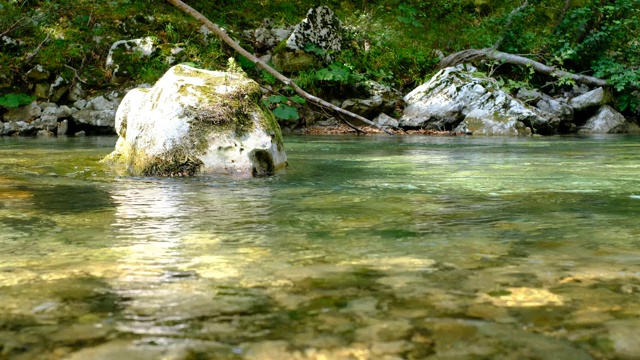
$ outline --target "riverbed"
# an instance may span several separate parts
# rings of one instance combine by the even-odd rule
[[[113,149],[116,137],[0,138],[0,359],[584,359],[639,358],[640,317],[640,137],[621,136],[512,138],[459,136],[379,136],[289,136],[284,139],[290,167],[272,177],[255,179],[123,177],[99,161]]]

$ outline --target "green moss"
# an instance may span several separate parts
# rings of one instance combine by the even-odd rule
[[[104,161],[125,166],[130,174],[146,176],[189,176],[199,173],[203,163],[197,157],[208,150],[210,136],[214,132],[229,131],[240,137],[253,130],[255,125],[254,116],[260,117],[265,131],[271,135],[279,150],[283,147],[281,130],[274,116],[260,101],[261,93],[258,84],[242,75],[227,73],[225,77],[204,72],[187,66],[182,65],[174,67],[173,72],[179,76],[195,76],[203,78],[205,85],[183,84],[178,91],[182,96],[198,96],[198,108],[188,108],[186,115],[191,118],[189,131],[184,142],[169,153],[151,157],[134,149],[125,141],[117,148],[120,152],[109,155]],[[274,165],[269,155],[257,152],[255,156],[262,168],[262,173],[273,173]],[[232,93],[219,93],[217,87],[226,85],[231,86],[231,77],[236,88]]]

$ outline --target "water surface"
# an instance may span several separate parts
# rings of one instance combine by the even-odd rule
[[[0,359],[589,359],[630,358],[640,356],[640,228],[637,224],[640,207],[640,138],[624,136],[503,138],[394,136],[357,137],[286,137],[290,167],[272,178],[243,180],[207,177],[163,179],[121,177],[98,161],[113,149],[115,138],[0,139]]]

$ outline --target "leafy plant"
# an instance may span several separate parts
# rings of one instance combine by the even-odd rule
[[[21,106],[30,104],[35,98],[35,97],[20,93],[10,93],[0,97],[0,106],[3,106],[7,108],[15,108]]]
[[[307,103],[305,99],[297,95],[290,97],[282,95],[273,95],[263,100],[263,103],[270,108],[272,108],[272,111],[277,118],[282,120],[289,121],[296,121],[300,119],[298,110],[293,104],[302,104]]]

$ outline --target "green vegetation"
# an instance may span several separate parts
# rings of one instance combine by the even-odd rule
[[[446,54],[470,48],[485,48],[498,44],[501,51],[526,55],[536,60],[572,72],[598,76],[609,81],[616,93],[618,109],[630,113],[639,105],[635,92],[640,83],[640,0],[618,0],[614,4],[600,0],[574,0],[566,10],[562,0],[530,0],[524,8],[514,12],[521,4],[505,0],[403,0],[351,2],[331,0],[321,3],[332,8],[347,28],[344,51],[332,55],[332,63],[317,62],[315,67],[292,75],[297,84],[317,95],[352,95],[354,84],[369,80],[385,83],[406,92],[423,82],[434,73],[440,51]],[[15,40],[15,45],[0,41],[0,94],[31,94],[23,75],[36,64],[42,64],[53,76],[61,75],[71,81],[76,73],[86,89],[101,89],[121,85],[123,81],[132,83],[153,82],[172,65],[165,58],[172,45],[183,49],[176,61],[190,63],[205,69],[224,70],[228,58],[234,56],[249,76],[261,83],[272,86],[290,100],[269,103],[278,113],[280,118],[294,119],[290,94],[271,76],[237,55],[212,35],[207,39],[200,31],[201,25],[165,1],[137,0],[111,0],[107,3],[91,1],[0,0],[0,34]],[[276,27],[297,23],[316,2],[309,0],[260,2],[221,0],[214,6],[203,0],[192,0],[189,4],[240,40],[240,31],[256,28],[264,18],[271,17]],[[522,86],[542,86],[559,92],[573,84],[565,79],[555,79],[532,73],[529,68],[484,62],[482,70],[500,78],[515,91]],[[114,82],[114,69],[104,65],[113,41],[151,37],[157,40],[156,50],[149,57],[125,53],[119,55],[129,57],[126,68],[117,70],[125,77]],[[319,59],[325,57],[322,49],[310,46],[305,49]],[[250,44],[243,44],[247,49],[252,50]]]
[[[25,94],[19,94],[11,93],[0,97],[0,105],[9,108],[13,108],[25,105],[30,104],[35,98]]]

